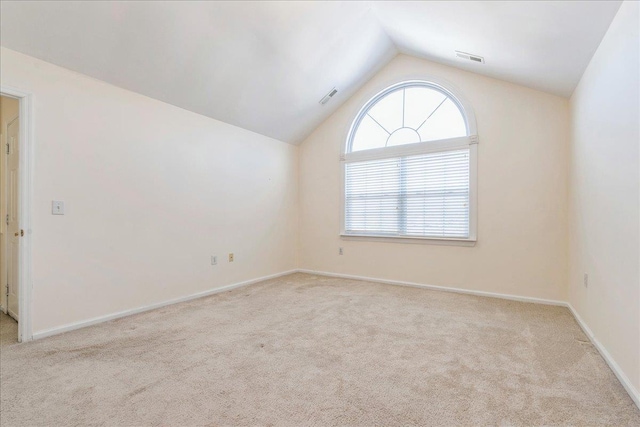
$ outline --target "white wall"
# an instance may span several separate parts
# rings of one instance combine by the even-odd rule
[[[33,329],[35,333],[63,325],[196,293],[225,285],[296,268],[297,218],[297,147],[290,145],[142,96],[3,48],[1,52],[1,83],[34,94],[35,158],[33,213]],[[64,216],[51,216],[51,200],[64,200],[66,211]],[[219,266],[210,266],[210,255],[219,256]],[[229,252],[235,253],[235,262],[229,264],[225,258]]]
[[[589,65],[571,99],[570,194],[569,225],[570,237],[569,278],[569,301],[631,381],[636,390],[640,390],[640,275],[639,270],[640,170],[639,151],[640,138],[639,35],[640,16],[638,2],[624,2]],[[582,284],[585,271],[589,276],[588,289]]]
[[[408,56],[401,55],[395,58],[303,142],[300,149],[300,268],[371,277],[559,300],[566,299],[567,251],[567,188],[566,179],[568,120],[568,100],[560,97]],[[475,111],[479,135],[478,226],[478,241],[475,247],[345,240],[339,237],[341,188],[339,155],[343,149],[349,126],[363,104],[377,92],[394,83],[411,78],[429,79],[429,75],[449,81],[466,97]],[[344,256],[338,256],[338,247],[344,247]]]
[[[4,148],[7,141],[7,125],[19,115],[19,104],[18,100],[10,97],[0,96],[0,254],[6,250],[6,222],[3,220],[7,213],[6,207],[7,199],[7,195],[5,189],[6,184],[5,181],[7,179],[5,174],[6,162],[6,152]],[[0,288],[0,306],[7,309],[6,296],[6,279],[7,275],[6,268],[6,258],[3,254],[0,258]]]

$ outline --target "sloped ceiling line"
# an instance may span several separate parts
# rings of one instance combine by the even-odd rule
[[[1,1],[0,6],[0,41],[3,46],[148,96],[288,143],[298,144],[399,52],[416,56],[567,97],[571,94],[620,5],[621,1],[491,2],[279,2],[29,2]],[[486,57],[486,64],[469,63],[455,56],[455,49],[475,53]],[[339,92],[326,106],[317,102],[334,86]]]

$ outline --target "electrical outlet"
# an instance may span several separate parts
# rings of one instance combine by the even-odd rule
[[[234,260],[234,255],[233,253],[229,253],[229,258],[228,256],[229,262],[233,262]]]
[[[583,283],[585,288],[588,288],[588,274],[586,273],[584,273],[583,279]]]
[[[339,249],[339,255],[343,255],[343,249],[341,246]]]
[[[217,256],[211,256],[211,265],[217,265]]]

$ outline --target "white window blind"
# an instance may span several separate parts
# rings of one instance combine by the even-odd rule
[[[381,159],[349,162],[345,163],[345,231],[347,235],[452,238],[469,239],[470,169],[470,148],[424,154],[399,156]]]

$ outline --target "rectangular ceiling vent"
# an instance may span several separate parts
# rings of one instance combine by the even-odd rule
[[[334,87],[331,91],[320,100],[319,103],[322,105],[326,104],[337,92],[337,89]]]
[[[464,59],[474,62],[480,63],[484,63],[485,62],[484,58],[478,55],[476,55],[459,51],[455,51],[457,56]]]

